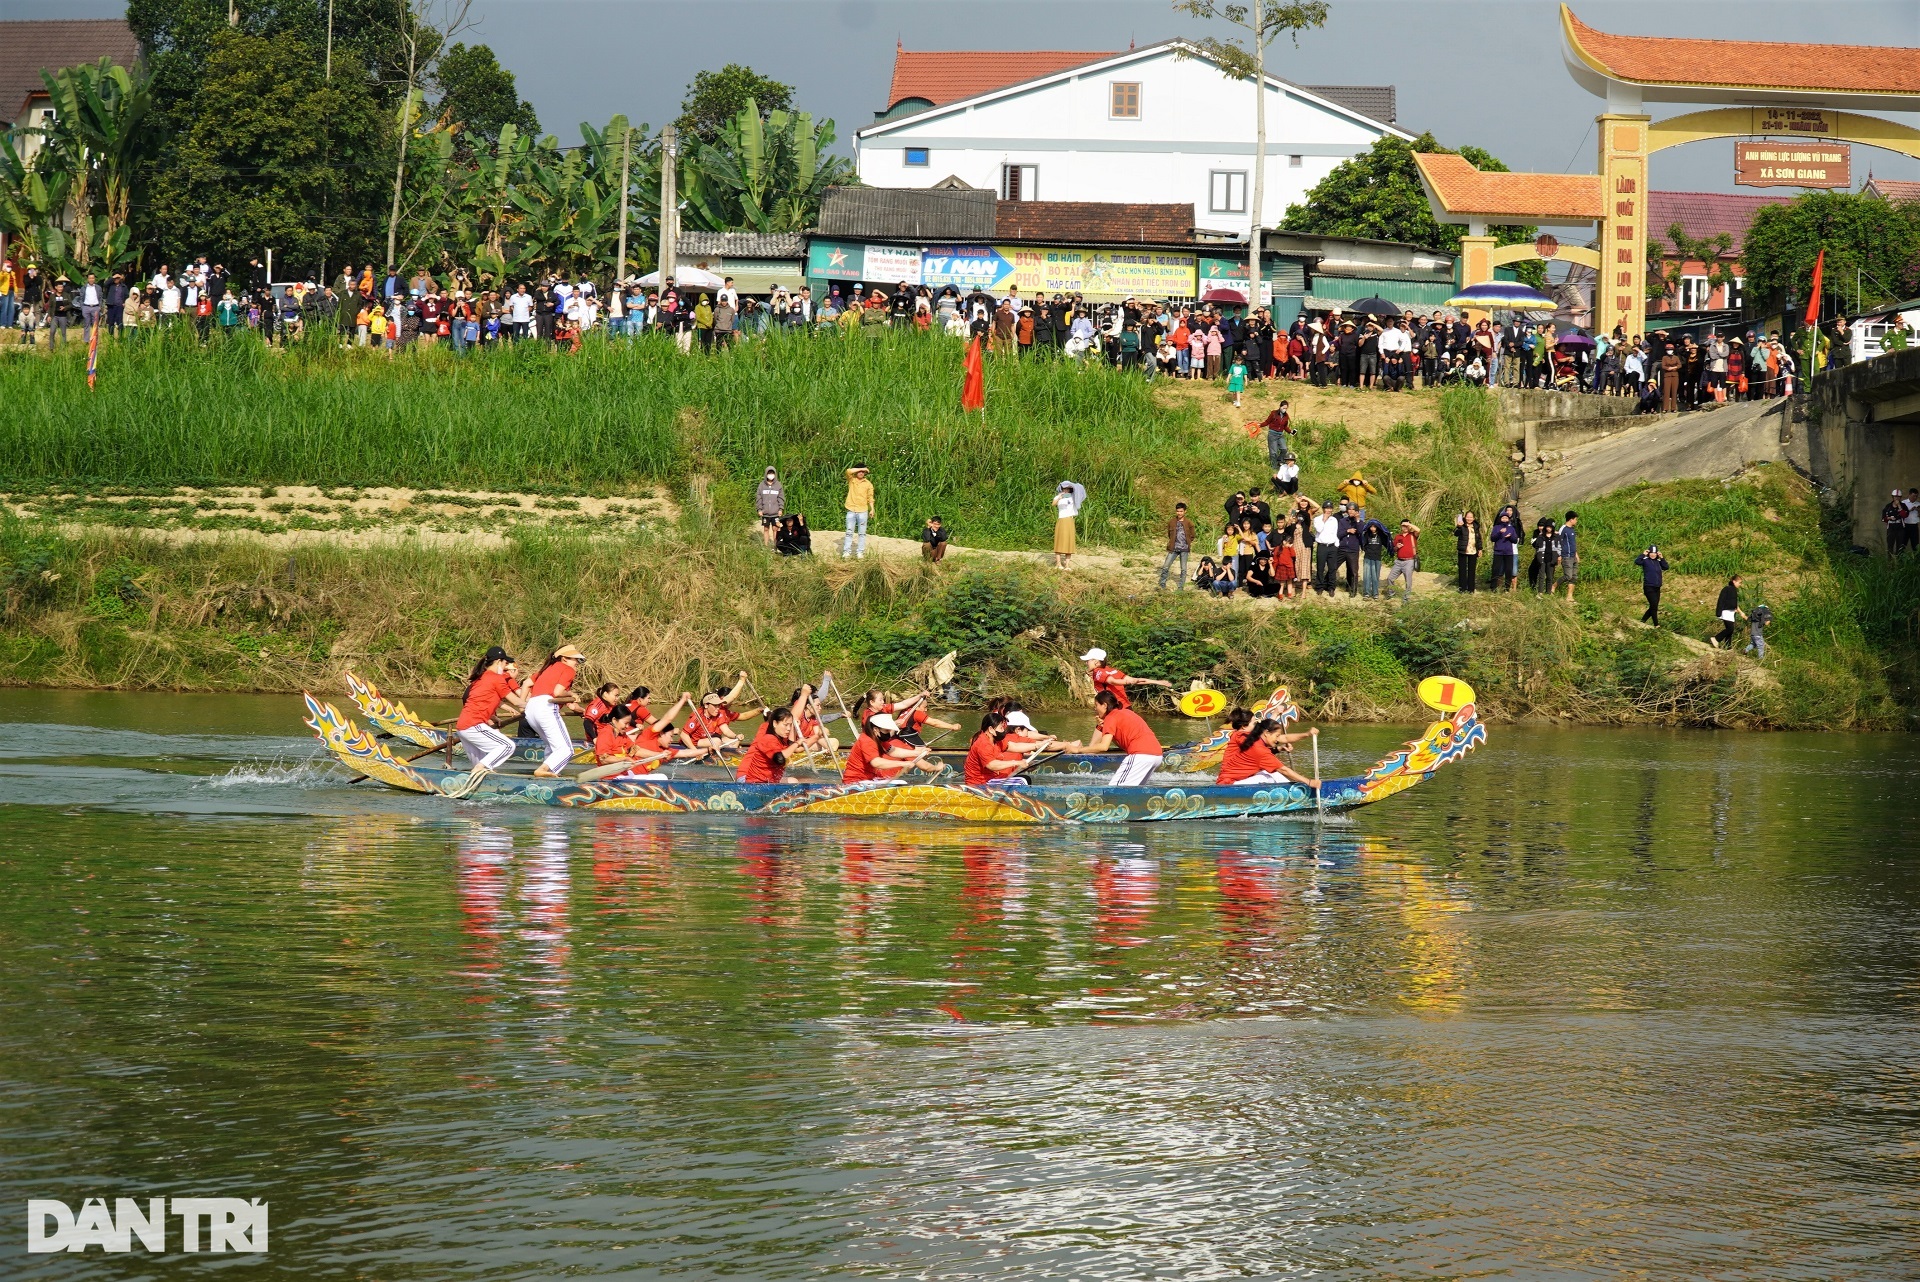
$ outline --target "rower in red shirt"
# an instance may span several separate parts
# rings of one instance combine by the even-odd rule
[[[843,782],[851,783],[895,779],[929,755],[929,748],[908,744],[901,735],[899,725],[890,714],[880,713],[870,718],[850,749],[847,765],[843,773]]]
[[[518,694],[521,685],[511,670],[514,661],[501,646],[493,646],[487,650],[470,675],[454,730],[474,768],[474,778],[498,768],[513,756],[515,745],[513,740],[495,728],[492,723],[504,702]]]
[[[1081,660],[1088,665],[1088,676],[1097,694],[1104,691],[1113,695],[1121,709],[1130,709],[1131,703],[1125,687],[1129,685],[1149,685],[1172,689],[1171,683],[1165,680],[1131,677],[1107,662],[1107,652],[1095,646],[1081,656]]]
[[[1005,714],[990,711],[983,716],[980,730],[971,744],[963,769],[963,782],[973,786],[1016,786],[1024,782],[1017,778],[1017,772],[1026,767],[1030,759],[1007,745],[1009,722]]]
[[[1277,756],[1277,750],[1292,743],[1317,736],[1317,729],[1288,735],[1279,721],[1263,719],[1244,730],[1231,734],[1223,751],[1222,764],[1216,783],[1221,786],[1296,782],[1318,789],[1319,781],[1307,778],[1292,770]]]
[[[736,775],[736,782],[754,784],[777,784],[783,781],[787,750],[798,741],[799,735],[792,710],[783,708],[774,711],[762,727],[761,731],[743,756]]]
[[[572,759],[572,742],[562,716],[566,712],[579,710],[571,687],[587,657],[575,646],[567,645],[555,650],[533,681],[528,693],[524,718],[543,740],[547,750],[543,764],[534,771],[535,777],[557,777]]]
[[[712,754],[741,747],[741,740],[729,727],[743,718],[732,710],[731,704],[747,681],[747,673],[743,670],[739,674],[733,687],[727,690],[716,689],[703,695],[699,707],[689,717],[681,733],[689,745],[705,749]]]
[[[910,744],[917,746],[924,744],[923,729],[929,725],[944,731],[955,731],[961,728],[959,724],[932,717],[926,707],[930,697],[923,692],[904,700],[896,699],[884,709],[900,724],[902,737]]]
[[[1085,751],[1099,753],[1116,747],[1124,756],[1109,783],[1116,787],[1143,786],[1163,759],[1163,748],[1143,719],[1120,701],[1122,697],[1105,688],[1096,695],[1095,704],[1101,719],[1092,738],[1085,746]],[[1079,750],[1080,744],[1070,744],[1068,750]]]
[[[665,775],[650,773],[653,767],[663,759],[674,755],[672,751],[659,748],[657,735],[651,735],[651,747],[637,730],[635,713],[623,704],[610,710],[600,722],[593,748],[596,760],[602,766],[625,766],[624,771],[595,771],[583,774],[583,778],[623,778],[664,779]]]

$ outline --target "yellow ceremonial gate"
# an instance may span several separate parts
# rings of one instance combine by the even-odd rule
[[[1649,155],[1667,148],[1709,139],[1782,137],[1807,142],[1856,142],[1920,158],[1920,130],[1847,109],[1920,110],[1920,49],[1615,36],[1586,27],[1564,3],[1560,9],[1567,66],[1578,83],[1607,100],[1607,110],[1597,117],[1598,173],[1565,175],[1481,172],[1457,155],[1418,153],[1415,157],[1436,220],[1469,228],[1461,243],[1461,286],[1492,280],[1495,267],[1530,258],[1558,258],[1595,269],[1594,326],[1599,329],[1621,328],[1635,337],[1645,332],[1646,247],[1651,229],[1646,224]],[[1555,246],[1547,236],[1531,245],[1497,247],[1487,228],[1501,223],[1594,222],[1599,234],[1594,248]],[[1655,122],[1642,108],[1646,101],[1731,104]]]

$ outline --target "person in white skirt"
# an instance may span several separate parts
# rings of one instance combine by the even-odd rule
[[[533,681],[528,693],[524,717],[546,745],[547,753],[541,765],[534,772],[535,777],[550,778],[559,776],[572,759],[573,745],[564,720],[564,714],[581,710],[571,688],[586,657],[575,645],[565,645],[554,651]]]

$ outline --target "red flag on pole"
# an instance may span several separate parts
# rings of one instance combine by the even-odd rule
[[[977,335],[971,339],[965,359],[965,373],[961,401],[962,411],[985,410],[984,359],[981,337]]]
[[[1810,327],[1818,325],[1820,310],[1824,260],[1824,247],[1818,253],[1812,276],[1811,295],[1805,318],[1805,324]]]
[[[97,374],[98,342],[100,325],[97,319],[91,327],[89,334],[86,374],[88,387],[91,391],[95,386]]]

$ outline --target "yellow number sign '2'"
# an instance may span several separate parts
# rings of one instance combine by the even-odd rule
[[[1421,681],[1417,688],[1418,698],[1429,707],[1442,713],[1451,714],[1463,707],[1475,702],[1475,694],[1471,686],[1459,679],[1448,676],[1431,676]]]
[[[1178,705],[1180,712],[1192,718],[1203,718],[1221,714],[1227,707],[1227,700],[1219,691],[1208,689],[1190,690],[1180,698]]]

